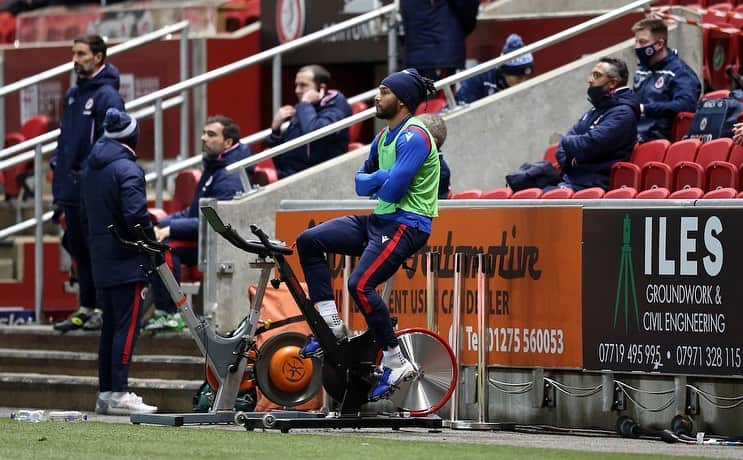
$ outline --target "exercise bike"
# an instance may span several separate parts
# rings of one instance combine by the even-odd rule
[[[229,418],[249,430],[257,428],[274,428],[286,432],[293,428],[309,428],[412,427],[441,428],[441,418],[431,414],[443,407],[451,396],[458,379],[458,369],[452,349],[436,333],[420,328],[405,329],[397,332],[402,351],[416,368],[416,377],[400,386],[390,399],[396,410],[385,415],[364,415],[362,408],[368,402],[368,393],[377,380],[381,352],[369,330],[359,335],[338,340],[306,296],[286,258],[294,251],[282,243],[272,240],[257,226],[251,224],[251,230],[258,240],[247,241],[232,228],[224,223],[212,207],[202,206],[201,211],[205,219],[216,232],[235,247],[256,256],[251,266],[262,270],[249,314],[230,336],[219,335],[204,321],[196,317],[163,258],[164,245],[147,239],[142,231],[140,241],[122,243],[136,246],[150,255],[158,273],[173,298],[206,360],[218,389],[212,409],[208,414],[140,414],[131,416],[132,422],[177,425],[189,423],[225,423]],[[286,349],[286,341],[270,346],[268,341],[258,352],[252,370],[259,388],[275,403],[290,408],[306,402],[322,386],[335,403],[335,410],[325,413],[292,411],[252,412],[233,412],[232,406],[241,384],[246,378],[246,368],[254,342],[263,295],[269,280],[274,289],[284,282],[325,353],[322,361],[315,358],[302,360],[297,356],[283,358],[300,362],[310,376],[303,388],[292,391],[277,387],[273,382],[271,369],[276,367],[274,355],[277,349]],[[295,334],[295,342],[290,344],[298,350],[303,344],[301,334]],[[279,279],[269,279],[274,267],[278,271]]]

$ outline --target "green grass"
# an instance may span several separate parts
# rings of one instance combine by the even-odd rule
[[[477,444],[410,441],[365,438],[358,433],[348,431],[346,436],[252,432],[235,430],[178,428],[90,422],[78,423],[57,423],[47,422],[34,424],[0,419],[0,458],[7,459],[134,459],[236,459],[297,460],[307,458],[318,460],[353,459],[486,459],[490,460],[509,459],[624,459],[643,459],[674,458],[669,456],[596,453],[549,449],[535,449]]]

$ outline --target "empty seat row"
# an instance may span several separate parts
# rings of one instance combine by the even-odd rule
[[[743,193],[729,187],[712,190],[706,192],[699,188],[693,187],[672,192],[665,188],[656,188],[638,192],[635,188],[628,187],[612,190],[607,192],[598,187],[589,188],[575,192],[567,188],[558,188],[545,192],[538,188],[530,188],[514,192],[509,188],[504,187],[486,191],[475,189],[467,190],[452,194],[452,199],[636,199],[702,199],[743,198]]]

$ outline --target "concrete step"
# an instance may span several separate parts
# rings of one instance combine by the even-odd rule
[[[51,325],[0,326],[0,342],[3,348],[30,350],[47,350],[97,353],[98,347],[99,331],[71,331],[65,334],[54,331]],[[137,342],[134,352],[134,356],[149,355],[202,356],[199,351],[188,330],[177,333],[163,333],[155,335],[141,334]]]
[[[0,348],[0,368],[3,372],[22,373],[30,370],[46,374],[62,374],[70,376],[85,376],[96,377],[98,373],[98,354],[71,351],[37,350],[28,350]],[[130,369],[130,378],[142,378],[203,380],[205,376],[204,358],[194,356],[141,355],[134,355]]]
[[[55,408],[66,410],[94,411],[98,388],[98,377],[53,374],[0,372],[0,406],[11,407]],[[192,398],[202,383],[202,380],[176,380],[129,378],[129,390],[141,396],[145,403],[158,406],[159,412],[190,412],[192,408]]]

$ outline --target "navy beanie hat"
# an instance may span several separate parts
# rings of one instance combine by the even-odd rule
[[[531,53],[528,53],[502,64],[501,69],[504,74],[513,75],[529,75],[533,73],[534,67],[534,60]],[[523,39],[517,34],[514,33],[509,35],[503,48],[501,55],[507,54],[516,50],[524,46]]]
[[[137,120],[126,113],[115,108],[109,108],[106,113],[103,124],[104,130],[104,135],[109,138],[119,141],[128,145],[133,148],[136,146],[139,133],[139,129]]]
[[[415,112],[418,105],[426,99],[428,89],[427,89],[422,76],[413,68],[409,68],[404,70],[390,74],[380,83],[388,88],[401,100],[411,113]]]

